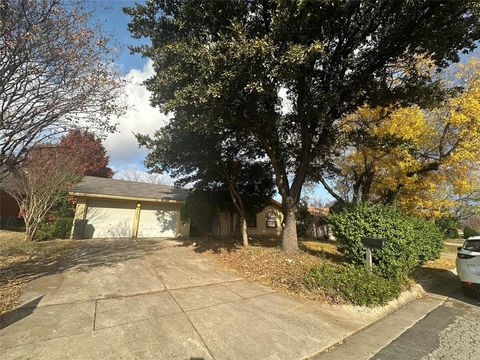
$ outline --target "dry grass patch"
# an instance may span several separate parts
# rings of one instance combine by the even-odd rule
[[[432,260],[427,262],[422,266],[424,267],[433,269],[437,269],[450,270],[454,268],[455,268],[455,258],[442,256],[440,259]]]
[[[232,269],[245,279],[265,285],[282,292],[299,295],[304,298],[320,301],[330,302],[334,300],[322,292],[309,289],[305,286],[304,281],[305,276],[312,267],[318,267],[325,263],[334,264],[332,259],[340,256],[334,244],[322,243],[314,241],[300,241],[301,252],[290,254],[283,252],[277,239],[257,239],[246,249],[235,243],[211,240],[202,242],[199,246],[205,252],[223,266]]]
[[[448,270],[455,266],[455,259],[448,253],[443,253],[440,259],[429,261],[415,270],[407,284],[394,286],[394,282],[386,280],[382,282],[379,276],[366,275],[361,267],[346,266],[345,260],[342,254],[338,251],[335,243],[306,240],[299,240],[300,252],[293,254],[287,254],[280,249],[280,241],[276,239],[255,239],[247,249],[231,240],[216,240],[200,241],[194,244],[198,251],[206,253],[223,266],[232,269],[245,279],[266,285],[278,291],[294,294],[306,299],[330,303],[353,303],[372,306],[383,304],[397,296],[400,290],[407,288],[414,283],[443,271]],[[368,295],[369,290],[374,291],[373,295]]]
[[[0,230],[0,321],[7,312],[14,308],[27,282],[35,278],[55,271],[60,260],[70,253],[75,242],[68,240],[57,240],[38,242],[24,241],[24,233],[20,231],[14,231]]]

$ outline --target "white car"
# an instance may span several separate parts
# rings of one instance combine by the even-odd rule
[[[459,246],[456,261],[456,269],[461,282],[464,293],[468,296],[478,296],[480,293],[480,236],[474,236],[467,239],[462,247]]]

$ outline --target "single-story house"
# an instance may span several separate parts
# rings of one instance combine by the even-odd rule
[[[247,231],[249,236],[281,236],[282,228],[283,215],[281,211],[281,204],[272,198],[269,204],[260,212],[253,216],[247,217],[246,221],[247,225]],[[212,231],[213,235],[225,237],[230,236],[238,231],[237,227],[239,223],[237,213],[233,214],[226,212],[218,213],[218,216],[214,222]]]
[[[188,193],[186,190],[170,186],[96,177],[86,176],[71,190],[70,195],[76,197],[77,201],[74,224],[72,228],[72,238],[92,238],[149,237],[164,237],[189,236],[189,222],[185,223],[180,220],[180,210]]]
[[[134,237],[132,238],[190,236],[190,222],[182,222],[180,218],[180,210],[185,201],[188,191],[184,189],[162,185],[88,176],[86,176],[71,190],[70,195],[76,198],[75,220],[71,232],[73,238],[97,238]],[[253,217],[247,219],[248,233],[252,236],[280,236],[282,229],[282,216],[280,204],[272,199],[269,205]],[[219,213],[213,225],[212,236],[231,236],[238,225],[238,216],[227,213]]]

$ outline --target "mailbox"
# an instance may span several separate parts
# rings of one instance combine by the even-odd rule
[[[362,243],[364,246],[365,247],[369,249],[381,249],[385,247],[386,243],[386,239],[384,238],[362,237]]]

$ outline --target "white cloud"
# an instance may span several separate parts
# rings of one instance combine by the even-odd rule
[[[149,104],[150,93],[141,83],[155,74],[154,73],[151,60],[148,61],[141,70],[133,69],[127,74],[128,82],[126,89],[126,104],[128,108],[127,112],[120,118],[115,121],[118,122],[118,128],[116,133],[108,135],[104,142],[104,145],[110,158],[110,162],[112,167],[117,170],[124,168],[130,168],[133,166],[142,168],[142,164],[146,154],[146,149],[139,149],[134,133],[148,134],[151,135],[157,130],[166,124],[170,116],[164,114]]]

